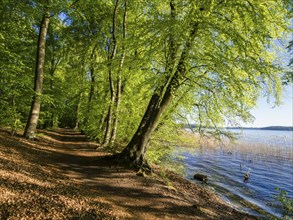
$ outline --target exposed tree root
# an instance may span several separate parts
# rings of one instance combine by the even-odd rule
[[[130,158],[124,154],[118,153],[120,154],[114,154],[112,155],[112,159],[115,160],[116,163],[121,165],[125,165],[132,168],[136,171],[144,172],[144,173],[149,175],[152,173],[152,169],[147,160],[143,159],[136,160],[132,158]]]

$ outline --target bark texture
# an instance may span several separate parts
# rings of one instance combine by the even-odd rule
[[[36,129],[38,122],[40,112],[41,104],[41,100],[43,81],[45,58],[46,39],[48,27],[50,19],[49,10],[47,7],[46,9],[42,19],[39,32],[38,41],[37,53],[36,60],[35,76],[34,87],[34,92],[35,92],[32,103],[29,116],[28,121],[25,128],[24,137],[31,139],[35,138]]]

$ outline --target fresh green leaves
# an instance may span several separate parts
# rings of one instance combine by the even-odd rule
[[[241,0],[227,1],[218,0],[208,1],[195,0],[149,1],[119,0],[116,25],[117,56],[109,59],[112,42],[114,1],[71,1],[67,0],[59,1],[51,0],[50,8],[52,16],[47,38],[46,57],[42,111],[40,120],[43,127],[58,126],[75,126],[87,133],[93,139],[101,141],[106,127],[107,113],[110,104],[109,71],[113,72],[113,81],[116,85],[120,75],[122,82],[117,139],[117,143],[127,143],[139,125],[152,95],[156,94],[163,97],[172,82],[172,100],[161,116],[158,129],[164,129],[163,125],[169,126],[180,123],[186,123],[186,119],[196,124],[197,131],[204,132],[205,128],[238,125],[240,121],[250,122],[253,118],[248,111],[255,106],[257,98],[263,91],[274,96],[276,105],[280,102],[283,81],[287,83],[293,78],[291,72],[282,79],[284,70],[276,58],[276,40],[284,38],[292,32],[292,0],[255,0],[245,1]],[[45,1],[10,1],[4,0],[0,7],[1,11],[0,42],[0,125],[25,124],[33,94],[33,77],[38,27]],[[127,31],[123,37],[123,28],[124,10],[127,2]],[[122,69],[120,65],[122,52],[126,51]],[[177,78],[173,80],[175,73]]]

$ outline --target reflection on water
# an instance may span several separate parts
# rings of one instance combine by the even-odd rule
[[[195,173],[201,172],[209,175],[209,183],[207,187],[211,187],[227,201],[233,203],[233,205],[252,214],[259,214],[266,212],[276,216],[281,216],[281,211],[270,205],[274,201],[273,196],[277,194],[276,187],[288,192],[289,197],[293,197],[293,135],[292,131],[277,131],[255,130],[244,130],[240,137],[239,142],[228,147],[218,146],[220,147],[215,149],[205,148],[198,149],[193,152],[184,152],[179,153],[185,157],[184,162],[187,169],[187,178],[192,180]],[[243,175],[250,169],[250,177],[248,182],[243,182]]]

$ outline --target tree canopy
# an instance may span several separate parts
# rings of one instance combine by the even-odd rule
[[[74,127],[83,131],[93,140],[122,151],[121,158],[139,164],[143,163],[146,150],[153,134],[163,131],[172,131],[171,127],[178,127],[191,121],[196,124],[196,131],[202,134],[213,132],[217,137],[226,133],[220,127],[239,125],[240,121],[248,122],[254,119],[249,110],[256,105],[257,98],[265,91],[273,96],[277,105],[281,100],[283,78],[291,79],[289,74],[284,74],[286,68],[277,61],[277,47],[276,40],[285,40],[292,32],[292,0],[196,0],[142,1],[124,0],[84,1],[56,0],[30,1],[2,0],[0,8],[1,14],[0,37],[0,125],[9,127],[14,131],[28,126],[27,120],[33,112],[30,108],[32,99],[37,97],[41,99],[38,123],[39,128],[58,127]],[[50,19],[44,38],[45,43],[42,90],[35,90],[33,86],[37,67],[38,42],[44,16]],[[287,47],[292,49],[292,40]]]

